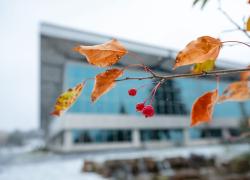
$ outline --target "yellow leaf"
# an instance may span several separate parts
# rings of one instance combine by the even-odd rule
[[[202,63],[210,59],[215,60],[216,60],[220,51],[222,44],[220,40],[207,36],[204,36],[200,37],[196,40],[192,41],[186,46],[184,50],[180,51],[177,55],[175,62],[174,68],[180,67],[181,66],[194,64],[198,63]]]
[[[92,102],[94,102],[99,99],[99,98],[110,90],[111,90],[112,86],[113,88],[115,84],[115,80],[121,76],[122,76],[123,72],[123,70],[115,68],[114,69],[110,69],[102,73],[98,74],[95,78],[95,82],[94,87],[92,92],[91,97]]]
[[[199,73],[212,71],[214,69],[215,65],[215,60],[208,60],[202,63],[198,63],[193,66],[192,73],[194,74]]]
[[[250,17],[249,17],[246,24],[246,31],[250,31]]]
[[[74,103],[80,95],[82,91],[84,84],[82,83],[80,84],[79,84],[73,88],[68,89],[67,91],[63,93],[56,99],[56,103],[55,103],[53,112],[51,112],[51,115],[59,116],[65,111],[69,109]]]
[[[91,46],[85,46],[81,45],[74,48],[72,49],[75,51],[81,54],[86,56],[88,62],[93,65],[101,67],[105,67],[110,66],[116,63],[120,60],[122,56],[123,56],[128,53],[127,52],[126,48],[119,42],[115,39],[111,39],[113,40],[107,42],[103,44]]]

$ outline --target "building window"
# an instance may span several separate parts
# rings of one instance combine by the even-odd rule
[[[218,138],[222,137],[222,130],[220,129],[202,129],[201,132],[201,138]]]
[[[170,129],[172,130],[166,129],[143,129],[145,130],[140,130],[140,134],[141,140],[142,142],[153,141],[172,141],[181,142],[183,139],[183,133],[181,129]]]
[[[132,134],[131,130],[106,130],[108,129],[103,130],[99,130],[95,129],[97,130],[72,130],[73,137],[73,141],[75,144],[82,143],[103,143],[122,142],[130,142],[132,139]]]
[[[187,114],[186,108],[184,104],[181,100],[180,93],[180,89],[176,87],[173,80],[168,80],[168,81],[160,86],[155,96],[154,106],[157,114]]]
[[[214,138],[221,138],[222,136],[222,130],[220,129],[200,129],[194,128],[189,130],[191,139],[199,139]]]
[[[229,130],[230,135],[233,136],[240,136],[240,130],[239,129],[231,128]]]

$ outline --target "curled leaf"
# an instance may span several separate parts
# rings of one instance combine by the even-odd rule
[[[115,80],[121,76],[122,76],[123,72],[123,70],[115,68],[114,69],[110,69],[105,71],[105,72],[98,74],[95,78],[95,82],[94,87],[92,92],[91,97],[92,102],[94,102],[99,99],[99,98],[110,90],[111,90],[112,86],[113,88],[115,84]]]
[[[51,115],[59,116],[65,111],[69,109],[74,103],[80,95],[82,91],[84,84],[82,83],[80,84],[79,84],[73,88],[68,89],[68,90],[60,95],[56,100],[56,102],[54,106],[54,110],[51,113]]]
[[[240,75],[240,79],[243,81],[247,81],[248,79],[249,77],[250,79],[250,69],[249,70],[249,71],[242,72]],[[250,64],[248,67],[249,68],[250,68]]]
[[[246,24],[246,31],[250,31],[250,17],[249,17]]]
[[[208,60],[216,60],[220,51],[221,46],[222,44],[220,40],[218,39],[213,38],[209,36],[203,36],[201,37],[200,37],[196,40],[192,41],[186,46],[184,50],[180,51],[177,55],[175,62],[174,68],[180,67],[181,66],[199,63],[202,63]]]
[[[128,53],[127,52],[126,48],[119,42],[115,39],[111,39],[113,40],[107,42],[103,44],[91,46],[85,46],[81,45],[74,48],[72,49],[75,51],[85,56],[86,56],[88,62],[93,65],[101,67],[105,67],[110,66],[116,63],[120,60],[122,56],[123,56]]]
[[[249,82],[247,81],[236,81],[238,82],[234,82],[228,85],[228,87],[227,87],[219,98],[218,102],[233,101],[244,101],[250,99],[250,91]]]
[[[192,73],[195,74],[204,72],[208,72],[213,70],[215,66],[215,60],[208,60],[202,63],[198,63],[193,66]]]
[[[191,116],[191,126],[194,126],[200,124],[200,123],[209,122],[211,121],[213,112],[214,106],[216,103],[218,96],[218,91],[217,89],[213,90],[215,91],[207,92],[198,98],[194,103],[192,107]]]

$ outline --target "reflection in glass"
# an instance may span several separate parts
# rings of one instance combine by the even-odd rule
[[[111,130],[103,129],[101,130],[72,130],[73,140],[74,143],[101,143],[118,142],[128,142],[132,141],[132,139],[131,130]]]

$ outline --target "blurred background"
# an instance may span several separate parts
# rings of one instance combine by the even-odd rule
[[[216,105],[212,123],[190,128],[190,111],[194,100],[205,92],[213,89],[217,86],[215,77],[170,80],[160,87],[155,96],[154,105],[157,114],[152,118],[146,119],[136,112],[135,105],[148,97],[156,82],[149,81],[131,81],[119,82],[116,87],[94,104],[89,99],[94,82],[88,83],[78,101],[61,118],[54,118],[49,115],[58,96],[65,90],[76,85],[84,79],[92,77],[105,70],[88,65],[85,58],[72,51],[73,47],[79,44],[90,45],[101,44],[113,38],[117,39],[131,52],[142,58],[144,63],[158,73],[167,74],[190,72],[189,66],[172,70],[175,57],[178,51],[184,48],[186,44],[200,36],[207,35],[219,38],[223,41],[234,40],[249,42],[250,40],[243,32],[235,30],[234,25],[217,8],[222,7],[240,26],[244,27],[244,23],[249,15],[250,7],[246,0],[229,0],[225,1],[209,0],[202,9],[203,0],[192,6],[194,1],[136,0],[83,0],[61,1],[1,0],[0,5],[1,38],[0,69],[0,100],[0,179],[8,180],[21,179],[105,179],[191,179],[228,179],[227,174],[232,173],[236,179],[249,178],[250,151],[249,138],[241,138],[247,132],[250,113],[250,102],[230,102]],[[249,48],[242,46],[224,46],[215,65],[217,69],[243,68],[250,64]],[[220,77],[219,91],[222,92],[229,83],[240,79],[237,74]],[[123,67],[139,61],[133,56],[126,55],[116,66]],[[126,72],[125,76],[140,77],[148,75],[135,67]],[[142,87],[136,97],[127,96],[127,89]]]

